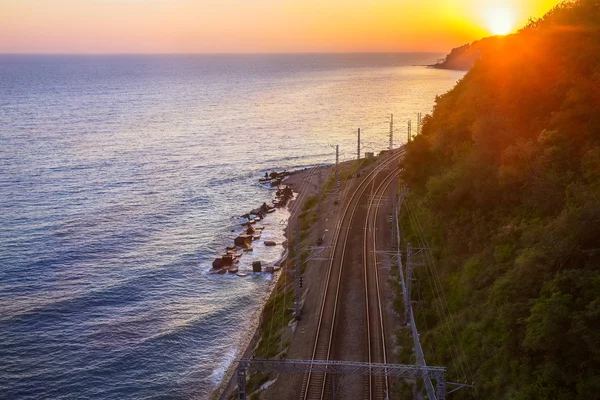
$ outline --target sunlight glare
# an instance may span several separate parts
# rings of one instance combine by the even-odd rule
[[[507,7],[494,7],[486,10],[485,17],[487,26],[490,32],[495,35],[506,35],[510,33],[514,28],[515,22],[516,17],[514,11]]]

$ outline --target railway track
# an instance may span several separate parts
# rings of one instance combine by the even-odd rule
[[[298,196],[294,200],[292,205],[290,208],[290,218],[297,218],[297,213],[300,207],[303,203],[306,195],[307,189],[311,182],[313,177],[318,169],[322,166],[317,164],[316,166],[312,167],[304,178],[298,191]]]
[[[367,351],[369,363],[387,363],[387,351],[385,334],[384,317],[377,259],[377,223],[381,204],[384,196],[388,189],[395,181],[399,174],[399,170],[388,174],[372,193],[367,209],[367,214],[365,223],[363,256],[366,314],[366,326],[368,347]],[[370,400],[385,400],[389,391],[389,378],[380,376],[367,376],[365,382],[368,386],[368,393],[366,397]]]
[[[351,224],[363,197],[371,183],[373,187],[378,177],[402,157],[403,151],[401,150],[393,153],[373,169],[360,183],[349,199],[343,206],[343,211],[340,215],[334,234],[332,242],[332,257],[328,267],[314,343],[311,360],[330,360],[336,321],[342,274]],[[331,383],[326,374],[309,372],[305,376],[302,387],[302,400],[325,399],[331,388]],[[375,337],[375,330],[380,337],[380,345],[369,345],[369,361],[380,362],[374,360],[385,360],[385,342],[381,342],[383,335],[383,321],[381,320],[378,328],[373,328]],[[374,380],[369,381],[369,397],[374,393],[385,393],[388,385],[387,380],[382,381]],[[372,291],[367,281],[379,291],[378,277],[373,278],[365,277],[365,287],[366,293]],[[377,299],[370,302],[380,308],[378,312],[367,311],[368,316],[367,321],[371,321],[370,314],[382,316],[381,308]],[[367,214],[367,223],[370,218],[375,219],[376,212],[373,216],[370,210]],[[390,181],[390,177],[393,173],[386,175],[383,183]],[[369,203],[368,211],[373,206]],[[367,322],[369,328],[372,322]],[[365,251],[365,258],[369,252]],[[375,298],[379,299],[378,293]],[[375,267],[375,277],[377,272]]]

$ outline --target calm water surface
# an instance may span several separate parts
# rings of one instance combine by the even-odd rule
[[[363,127],[363,149],[374,152],[387,147],[387,115],[394,112],[400,144],[406,136],[406,120],[431,110],[435,96],[448,91],[463,74],[412,66],[436,61],[438,54],[393,54],[389,55],[183,56],[0,56],[0,399],[206,399],[239,349],[239,343],[268,290],[270,276],[261,274],[245,277],[207,275],[212,261],[232,239],[238,216],[272,198],[272,191],[257,184],[257,178],[272,168],[291,169],[335,160],[331,145],[340,144],[343,160],[355,157],[356,128]],[[264,238],[282,242],[286,211],[267,217]],[[246,266],[254,260],[275,261],[282,250],[257,247],[243,262]]]

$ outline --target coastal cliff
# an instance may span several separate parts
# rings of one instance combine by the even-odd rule
[[[472,43],[468,44],[452,49],[451,51],[444,60],[431,66],[437,69],[462,70],[466,71],[471,69],[477,60],[487,53],[501,52],[506,43],[511,40],[512,35],[507,36],[494,36],[481,39]]]
[[[438,98],[433,114],[425,118],[422,133],[407,145],[402,177],[412,191],[407,201],[412,210],[411,218],[423,221],[423,231],[406,217],[403,223],[406,240],[415,242],[423,234],[435,259],[436,286],[421,285],[416,312],[429,364],[447,365],[449,376],[476,382],[475,393],[458,392],[455,398],[516,399],[598,399],[600,391],[600,300],[600,72],[600,3],[596,0],[581,0],[562,3],[543,18],[533,22],[517,34],[490,42],[495,51],[483,51],[473,67],[452,91]],[[474,47],[462,53],[477,53]]]

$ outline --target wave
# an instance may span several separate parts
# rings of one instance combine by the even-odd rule
[[[158,280],[161,276],[155,268],[151,272],[139,275],[134,275],[127,279],[121,279],[113,283],[100,283],[98,288],[91,288],[81,289],[79,293],[66,297],[59,297],[54,299],[46,297],[45,303],[20,310],[13,310],[10,315],[4,312],[7,310],[2,310],[0,317],[0,322],[8,324],[23,323],[29,319],[57,317],[83,312],[87,309],[101,306],[106,307],[123,304],[123,299],[130,303],[143,300],[143,296],[139,290],[133,289],[145,287],[145,283],[154,280]],[[44,298],[44,293],[37,291],[29,294],[24,298],[19,299],[19,304],[27,303],[27,297]]]

